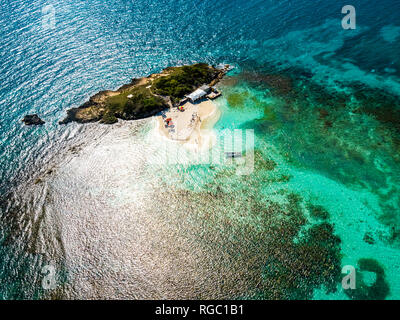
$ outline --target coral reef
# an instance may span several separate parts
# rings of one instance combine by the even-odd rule
[[[358,261],[358,265],[359,267],[356,271],[356,289],[348,289],[344,292],[353,300],[383,300],[389,295],[390,289],[386,281],[383,267],[374,259],[363,258]],[[374,283],[370,287],[364,282],[363,272],[375,272],[376,279]]]

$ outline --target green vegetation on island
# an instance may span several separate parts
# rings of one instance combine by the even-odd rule
[[[179,102],[186,95],[192,92],[204,84],[215,85],[223,76],[227,69],[218,69],[203,63],[199,63],[190,66],[170,67],[164,70],[159,74],[155,74],[139,79],[133,79],[131,83],[123,86],[116,91],[103,91],[91,97],[90,100],[79,107],[67,110],[67,117],[59,123],[63,124],[74,121],[81,123],[100,121],[107,124],[116,123],[118,119],[133,120],[149,117],[154,115],[168,107],[170,102],[174,104]]]
[[[152,114],[153,111],[159,111],[163,109],[167,106],[164,100],[161,98],[152,94],[149,88],[147,88],[143,85],[141,85],[133,88],[133,89],[125,91],[118,95],[107,98],[105,102],[106,109],[101,120],[102,123],[111,124],[117,122],[117,118],[128,120],[132,120],[137,119],[141,115]]]
[[[173,102],[177,102],[185,96],[185,95],[190,93],[202,85],[210,83],[215,79],[219,72],[215,69],[204,63],[195,64],[195,65],[171,68],[169,69],[170,73],[166,76],[160,77],[153,83],[155,93],[164,96],[169,96]]]

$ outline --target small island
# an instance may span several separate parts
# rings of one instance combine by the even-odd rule
[[[30,115],[26,115],[21,121],[25,123],[23,124],[30,126],[35,125],[41,125],[45,124],[45,120],[44,122],[37,114],[32,114]]]
[[[219,67],[214,67],[204,63],[177,67],[171,67],[164,69],[160,74],[153,74],[147,77],[132,80],[131,83],[124,85],[116,91],[102,91],[93,96],[85,103],[79,107],[67,110],[67,117],[59,123],[64,124],[71,122],[85,123],[101,121],[101,123],[110,124],[116,123],[118,119],[129,120],[136,120],[153,116],[162,111],[167,109],[178,108],[191,98],[196,100],[199,96],[195,92],[203,92],[199,88],[205,85],[211,90],[222,78],[229,69],[229,66],[224,65]],[[209,97],[214,97],[218,96],[218,92],[211,92]]]

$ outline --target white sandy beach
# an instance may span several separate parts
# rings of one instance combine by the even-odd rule
[[[158,130],[161,135],[171,140],[179,142],[189,149],[198,150],[210,149],[215,144],[216,138],[212,128],[219,118],[221,113],[215,104],[211,100],[206,100],[194,104],[189,102],[184,104],[184,111],[180,111],[174,108],[167,111],[164,117],[160,116],[157,122]],[[166,127],[165,119],[171,118],[171,126]]]

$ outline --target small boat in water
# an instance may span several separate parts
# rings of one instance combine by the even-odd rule
[[[242,153],[240,152],[225,152],[226,159],[227,158],[240,158],[242,157]]]

